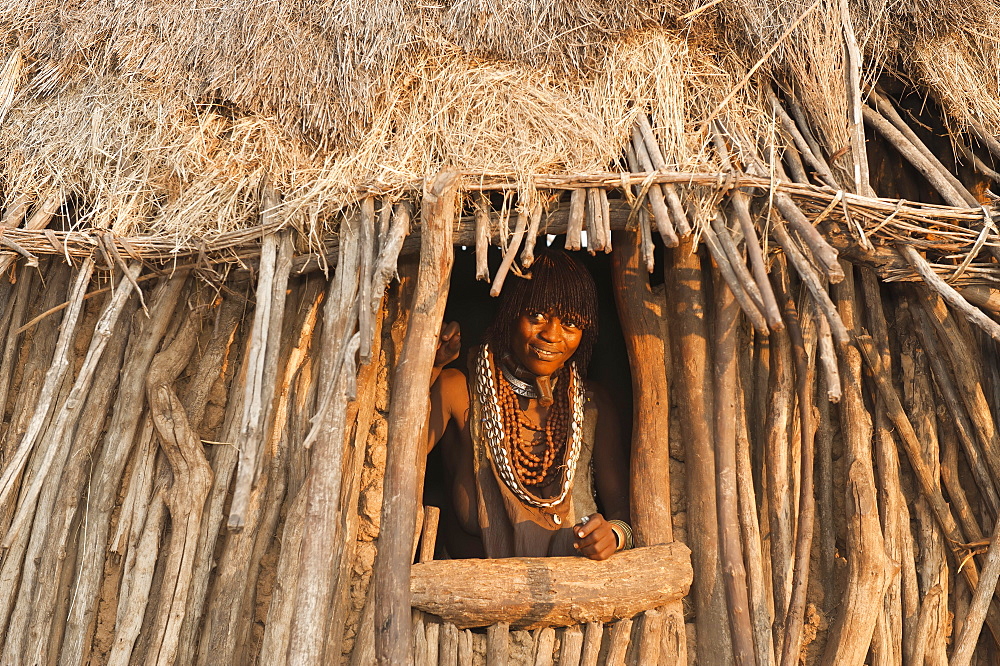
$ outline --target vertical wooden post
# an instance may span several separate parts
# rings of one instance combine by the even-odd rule
[[[714,347],[713,351],[715,414],[716,486],[720,553],[723,561],[723,574],[728,602],[727,607],[733,643],[733,652],[736,664],[750,666],[756,663],[749,608],[746,573],[740,536],[736,466],[736,432],[737,332],[739,307],[732,292],[723,280],[717,278],[714,282],[715,322]]]
[[[711,416],[715,408],[708,359],[708,328],[701,259],[694,250],[692,240],[686,237],[672,253],[673,264],[666,272],[673,352],[673,364],[678,420],[684,439],[688,502],[688,537],[695,576],[692,592],[695,609],[697,662],[722,666],[732,663],[731,637],[728,624],[719,557],[715,479],[716,467],[713,445],[714,431]]]
[[[452,225],[456,210],[458,174],[444,170],[425,188],[422,206],[422,231],[420,263],[409,326],[399,364],[394,371],[391,390],[392,400],[388,422],[387,453],[379,547],[374,569],[376,650],[377,663],[395,665],[409,663],[412,658],[412,638],[410,632],[410,562],[417,505],[417,465],[425,447],[414,434],[422,431],[429,407],[429,386],[435,347],[447,297],[448,283],[453,262]]]
[[[782,304],[795,367],[795,387],[799,417],[800,456],[799,465],[799,505],[794,548],[794,568],[791,580],[790,595],[782,629],[781,666],[791,666],[798,662],[801,648],[805,609],[809,584],[810,566],[815,518],[814,478],[815,434],[812,402],[815,360],[810,364],[798,312],[786,286],[787,274],[782,265],[780,272],[775,273],[777,286]]]
[[[845,452],[844,468],[847,476],[846,499],[848,579],[842,599],[842,606],[832,626],[822,664],[862,664],[867,656],[888,581],[888,564],[878,513],[875,478],[872,461],[872,418],[866,407],[861,388],[861,357],[856,347],[843,345],[840,349],[843,392],[840,413]],[[857,317],[854,291],[853,270],[848,266],[844,282],[836,286],[839,313],[848,329],[855,329]]]
[[[630,361],[634,404],[633,417],[630,486],[630,509],[636,545],[653,545],[672,541],[668,435],[669,401],[664,342],[661,337],[655,302],[644,270],[640,270],[638,241],[634,232],[616,232],[615,244],[619,248],[613,254],[613,275],[616,302]]]
[[[319,407],[303,446],[312,449],[309,475],[305,485],[306,502],[299,556],[299,578],[289,640],[288,663],[297,666],[323,663],[326,646],[325,631],[333,598],[336,558],[335,547],[339,525],[337,517],[341,492],[345,430],[347,426],[347,396],[349,385],[355,381],[355,359],[361,336],[355,334],[357,326],[357,301],[359,278],[359,223],[357,217],[347,216],[342,221],[340,229],[341,244],[337,269],[329,288],[325,308],[321,343],[324,351],[317,389]]]
[[[630,508],[636,544],[642,546],[673,541],[670,493],[670,464],[668,439],[669,395],[666,367],[666,353],[659,320],[656,314],[660,307],[654,298],[640,256],[640,240],[637,231],[616,232],[614,243],[617,249],[613,254],[613,274],[616,302],[630,360],[634,401],[630,483]],[[666,607],[665,631],[676,636],[679,662],[686,651],[686,635],[680,601]]]

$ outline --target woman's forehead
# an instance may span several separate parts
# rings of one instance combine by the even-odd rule
[[[563,320],[567,320],[571,319],[582,327],[591,324],[580,312],[573,309],[553,304],[548,306],[524,307],[518,316],[518,319],[527,319],[534,315],[542,315],[546,317],[554,317]]]

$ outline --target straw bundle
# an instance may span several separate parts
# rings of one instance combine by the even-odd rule
[[[358,200],[360,188],[393,189],[449,165],[464,171],[513,174],[530,203],[532,173],[601,171],[621,157],[637,111],[648,111],[669,168],[703,170],[712,163],[704,150],[703,118],[721,111],[734,133],[749,138],[748,151],[774,143],[767,105],[744,94],[720,104],[733,88],[757,90],[752,62],[797,100],[818,141],[833,154],[852,140],[843,119],[847,116],[845,37],[851,32],[867,58],[860,67],[865,89],[909,33],[917,33],[916,75],[937,90],[949,109],[964,109],[992,128],[998,99],[987,64],[992,24],[983,16],[973,23],[957,13],[953,22],[976,30],[931,32],[926,8],[899,9],[884,2],[780,2],[729,0],[692,9],[675,2],[505,3],[501,8],[481,1],[432,6],[237,2],[203,7],[180,2],[74,3],[23,0],[0,9],[0,40],[10,46],[0,57],[0,117],[8,116],[0,141],[10,158],[0,174],[6,200],[42,198],[51,188],[78,200],[86,225],[125,234],[150,233],[185,240],[255,226],[260,184],[266,178],[285,198],[277,218],[318,240],[335,211]],[[857,157],[848,152],[834,156],[832,168],[847,183]],[[677,32],[665,26],[690,21],[688,30]]]
[[[994,21],[990,27],[976,30],[963,30],[917,42],[913,45],[914,61],[920,81],[931,89],[960,128],[978,125],[993,136],[1000,134],[1000,60],[996,57],[1000,35],[1000,7],[994,7]]]

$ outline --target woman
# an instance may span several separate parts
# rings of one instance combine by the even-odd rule
[[[448,542],[452,557],[495,557],[581,554],[600,561],[631,545],[631,531],[628,525],[628,468],[621,450],[619,434],[613,410],[597,388],[584,382],[584,375],[597,334],[597,301],[593,280],[583,266],[565,252],[545,251],[537,257],[527,278],[514,278],[505,289],[496,319],[470,358],[470,377],[456,369],[442,369],[460,355],[460,332],[455,322],[443,326],[432,380],[429,449],[440,444],[451,483],[452,517]],[[594,485],[608,518],[596,511],[593,498]]]

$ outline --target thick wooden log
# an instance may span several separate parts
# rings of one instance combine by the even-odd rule
[[[773,644],[771,604],[771,582],[765,574],[764,548],[758,511],[757,492],[754,486],[754,474],[750,436],[748,428],[746,393],[742,381],[737,381],[736,429],[736,469],[740,526],[744,556],[747,570],[748,594],[756,655],[759,666],[772,666],[775,662],[775,652]]]
[[[586,203],[586,190],[577,188],[571,192],[571,196],[569,209],[565,224],[566,224],[565,231],[566,235],[565,248],[568,250],[581,250],[581,237],[583,228],[585,223]]]
[[[360,363],[366,365],[371,362],[371,351],[375,327],[374,320],[377,310],[377,303],[373,298],[373,290],[375,253],[377,249],[375,201],[373,197],[366,197],[361,204],[361,219],[359,255],[359,288],[358,295],[359,307],[358,314],[359,322],[358,326],[361,337],[359,352]],[[258,308],[262,307],[258,301]]]
[[[489,281],[488,252],[491,233],[490,214],[490,205],[489,198],[483,193],[478,193],[473,200],[474,207],[475,233],[476,280]],[[398,248],[396,254],[398,255]]]
[[[467,630],[460,632],[458,640],[458,666],[473,666],[473,637],[472,632]],[[551,644],[548,651],[551,657]],[[551,666],[551,658],[548,665]],[[548,629],[551,633],[554,630]]]
[[[424,666],[427,662],[427,651],[426,628],[425,614],[419,611],[414,609],[412,613],[412,630],[414,638],[414,651],[413,662],[414,666]]]
[[[445,170],[425,189],[422,213],[424,234],[420,265],[408,329],[400,361],[393,375],[380,540],[374,572],[376,604],[376,656],[380,664],[403,664],[412,654],[412,637],[409,629],[410,607],[408,579],[417,505],[419,457],[424,448],[415,434],[421,432],[427,417],[431,368],[447,296],[447,288],[453,260],[451,232],[457,204],[458,174]]]
[[[260,473],[260,463],[277,375],[277,352],[279,348],[287,284],[291,267],[291,239],[286,231],[265,237],[262,251],[260,276],[257,287],[257,306],[255,310],[247,361],[245,390],[239,437],[239,460],[228,522],[229,529],[236,531],[243,529],[252,486]],[[361,304],[368,302],[360,291]],[[362,275],[362,283],[369,279],[367,275]]]
[[[741,666],[750,666],[756,662],[749,606],[746,571],[741,543],[736,472],[736,393],[737,371],[736,345],[739,310],[732,292],[720,280],[715,282],[715,333],[713,341],[713,357],[715,393],[715,433],[717,520],[722,568],[735,663]]]
[[[543,627],[535,630],[535,645],[534,666],[552,666],[554,661],[555,629],[551,627]]]
[[[579,666],[583,645],[584,634],[579,625],[573,625],[566,628],[562,633],[559,659],[558,666]],[[488,659],[487,666],[492,666]]]
[[[440,517],[440,508],[433,506],[428,506],[424,508],[424,517],[421,529],[420,540],[420,548],[418,558],[418,562],[427,562],[433,560]]]
[[[305,487],[307,501],[299,555],[299,575],[288,647],[288,664],[323,664],[327,643],[325,635],[318,627],[327,627],[330,608],[332,604],[336,550],[339,527],[338,515],[343,471],[343,440],[346,427],[348,381],[355,381],[354,354],[361,340],[355,333],[357,318],[356,308],[359,279],[358,248],[360,241],[356,221],[346,221],[340,226],[343,239],[340,262],[330,285],[326,299],[321,343],[324,353],[320,364],[317,391],[319,404],[303,446],[312,449],[309,474]]]
[[[76,479],[70,457],[74,440],[73,433],[83,415],[82,409],[91,392],[102,357],[132,289],[130,282],[123,278],[96,325],[86,358],[70,391],[44,436],[50,443],[28,489],[21,488],[19,508],[4,542],[17,530],[22,508],[32,510],[35,515],[29,548],[22,573],[22,591],[32,591],[27,581],[34,578],[37,582],[28,602],[31,618],[28,627],[30,652],[28,661],[43,663],[48,659],[47,651],[53,639],[49,631],[55,618],[56,595],[63,593],[56,584],[62,563],[59,555],[64,553],[75,510],[61,512],[66,521],[61,526],[56,513],[57,508],[64,509],[67,498],[62,486]],[[8,635],[13,636],[21,632],[23,625],[19,626],[19,618],[16,613],[10,622]],[[141,266],[136,262],[130,270],[137,274]],[[108,390],[104,385],[96,390]],[[32,517],[24,515],[26,523]],[[44,578],[47,567],[50,574]],[[37,496],[37,503],[31,500]]]
[[[697,574],[693,587],[693,597],[698,638],[696,645],[698,663],[725,665],[733,662],[719,554],[718,531],[712,527],[717,519],[715,476],[716,466],[713,444],[714,432],[712,418],[714,402],[709,364],[707,300],[700,255],[693,251],[692,240],[686,237],[672,254],[673,263],[665,272],[671,328],[674,402],[677,406],[677,422],[682,432],[685,451],[689,534],[688,541],[692,549],[692,565]]]
[[[845,446],[844,462],[847,476],[845,491],[845,511],[847,515],[847,542],[848,578],[842,598],[842,605],[832,627],[830,637],[823,656],[823,664],[862,664],[868,654],[883,596],[889,581],[890,565],[884,549],[884,542],[878,515],[875,478],[872,460],[872,419],[865,405],[861,384],[861,356],[855,348],[845,345],[841,349],[842,373],[844,393],[840,414]],[[855,330],[857,320],[853,275],[849,266],[844,280],[837,289],[839,312],[846,326]]]
[[[440,632],[440,639],[439,662],[440,666],[458,666],[458,648],[459,630],[454,624],[448,623],[444,623]]]
[[[510,637],[509,624],[505,622],[499,622],[490,626],[487,630],[487,645],[486,662],[487,666],[507,666],[509,654]],[[576,662],[572,665],[576,666]]]
[[[604,625],[599,622],[588,622],[584,632],[584,639],[582,651],[580,659],[580,666],[597,666],[602,641],[604,633]]]
[[[665,617],[661,610],[651,609],[642,615],[637,639],[636,654],[636,663],[640,665],[648,664],[654,665],[659,663],[661,642]]]
[[[664,341],[661,336],[661,323],[658,315],[661,305],[652,293],[647,273],[640,265],[639,240],[635,231],[617,233],[614,242],[618,249],[612,256],[615,297],[631,367],[633,402],[630,487],[630,510],[636,545],[653,545],[672,541],[668,434],[669,422],[669,396]]]
[[[140,397],[143,393],[148,368],[170,322],[186,281],[187,272],[163,281],[154,291],[148,319],[140,318],[138,329],[130,338],[116,400],[109,425],[104,435],[101,453],[93,469],[89,497],[89,513],[92,517],[78,545],[78,560],[81,564],[76,573],[74,584],[75,600],[69,612],[59,664],[63,666],[84,663],[96,616],[105,562],[112,509],[117,499],[121,478],[132,449],[144,402]]]
[[[13,373],[14,357],[22,334],[18,332],[24,322],[27,306],[33,292],[32,288],[35,277],[33,271],[28,271],[21,276],[12,294],[13,302],[8,311],[10,316],[6,323],[2,355],[0,359],[0,409],[6,409],[7,399]]]
[[[543,206],[541,202],[537,202],[531,207],[529,225],[527,230],[524,244],[520,259],[524,268],[528,268],[534,263],[534,248],[544,210]]]
[[[901,559],[902,579],[902,656],[904,663],[923,663],[916,651],[931,654],[931,663],[943,663],[947,660],[946,647],[949,641],[947,594],[931,593],[934,588],[943,592],[951,587],[946,547],[941,532],[935,527],[935,520],[924,500],[912,504],[912,512],[920,528],[910,531],[907,521],[901,521],[904,555]],[[894,325],[899,341],[900,384],[905,408],[909,414],[935,478],[944,478],[953,469],[957,478],[957,440],[953,433],[938,427],[939,416],[927,351],[920,347],[915,329],[920,325],[914,315],[920,311],[919,307],[904,301],[897,305]],[[947,487],[953,503],[956,497],[951,485]],[[922,616],[925,626],[919,627]],[[942,410],[940,419],[946,418]]]
[[[160,444],[172,471],[173,481],[165,493],[164,500],[171,517],[172,527],[166,561],[163,585],[166,593],[160,600],[148,654],[148,663],[163,665],[175,663],[178,650],[182,623],[188,609],[188,600],[193,574],[201,517],[212,483],[212,471],[206,459],[200,440],[189,424],[186,413],[172,386],[178,375],[183,371],[196,344],[199,315],[192,313],[170,345],[153,358],[146,381],[146,394],[151,416]]]
[[[345,456],[340,505],[344,507],[357,507],[362,490],[362,479],[365,455],[369,450],[369,440],[374,438],[371,429],[375,414],[376,404],[381,389],[379,376],[392,364],[383,352],[385,343],[390,339],[382,330],[383,322],[390,315],[384,307],[376,315],[375,344],[373,348],[373,363],[361,367],[358,373],[358,398],[348,406],[348,424],[353,424],[353,433],[349,430],[345,445]],[[357,562],[358,536],[360,519],[359,511],[348,510],[341,513],[338,540],[335,546],[337,552],[335,575],[335,596],[330,615],[328,636],[342,637],[351,612],[352,580]],[[411,293],[403,290],[403,284],[412,286],[413,280],[404,274],[399,285],[401,293]],[[401,305],[398,299],[393,305]]]
[[[795,399],[793,384],[792,352],[788,332],[770,335],[769,364],[765,420],[763,426],[765,492],[769,525],[768,541],[772,584],[774,642],[779,651],[782,639],[781,633],[790,601],[794,562],[794,517],[794,484],[792,476],[791,447],[788,442]]]
[[[606,666],[625,666],[625,658],[630,643],[631,633],[633,622],[631,618],[624,618],[615,623],[611,629],[609,639],[609,648],[605,662]]]
[[[839,5],[842,31],[845,49],[845,84],[849,118],[847,128],[851,146],[854,188],[856,192],[867,196],[874,195],[869,181],[869,169],[865,135],[861,111],[863,93],[862,86],[862,57],[847,0],[840,0]]]
[[[683,597],[690,587],[692,576],[688,547],[678,542],[624,551],[603,562],[577,557],[517,558],[477,560],[444,560],[413,565],[410,590],[413,607],[438,616],[463,628],[486,626],[499,622],[508,622],[516,629],[531,629],[544,626],[562,626],[591,621],[605,622],[659,607]]]
[[[606,224],[604,218],[605,213],[601,193],[606,197],[606,192],[598,188],[589,188],[587,192],[587,204],[586,208],[587,222],[587,249],[592,254],[602,251],[608,251],[611,239],[605,235]]]
[[[784,620],[781,656],[783,666],[794,666],[799,660],[809,579],[815,515],[814,479],[815,431],[811,401],[815,365],[809,363],[803,331],[794,302],[783,282],[788,278],[783,275],[783,279],[777,280],[794,361],[795,373],[795,386],[799,416],[800,457],[799,476],[799,512],[795,535],[794,564],[789,601]]]

